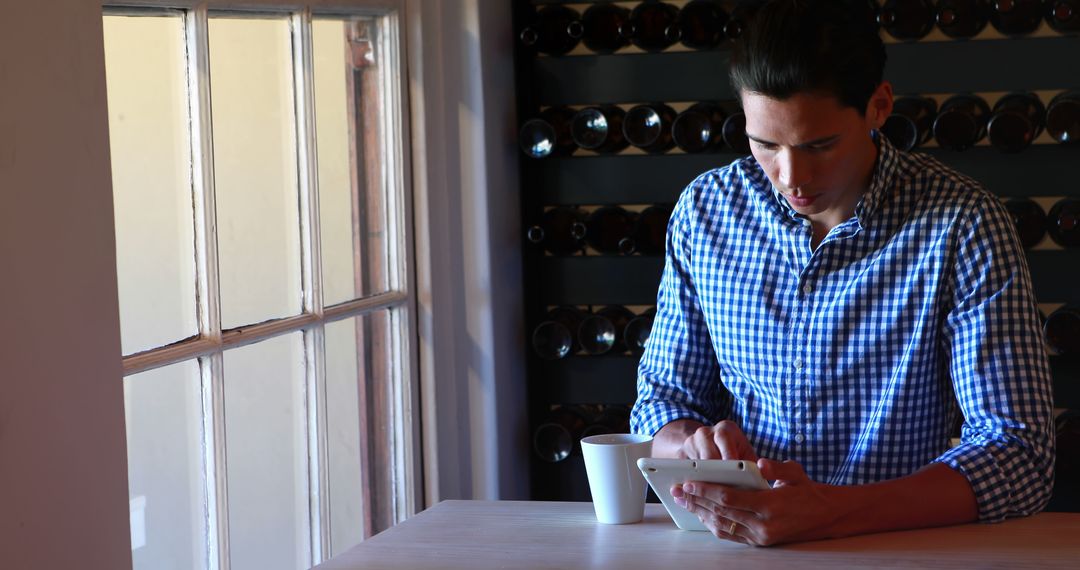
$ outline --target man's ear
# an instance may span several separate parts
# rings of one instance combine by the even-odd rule
[[[870,99],[866,114],[867,121],[872,129],[880,129],[886,120],[892,112],[893,104],[893,93],[891,84],[887,81],[883,81],[875,90]]]

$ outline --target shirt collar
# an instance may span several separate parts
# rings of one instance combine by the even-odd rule
[[[876,212],[891,194],[891,187],[897,176],[898,164],[898,150],[880,132],[875,130],[870,133],[878,150],[870,186],[856,206],[855,211],[855,218],[861,224]],[[793,209],[780,191],[770,184],[774,198],[781,207],[791,218],[799,219],[797,212]]]
[[[869,188],[857,205],[855,211],[855,216],[861,220],[865,220],[872,216],[893,193],[893,187],[898,177],[899,160],[898,151],[879,131],[872,131],[873,138],[878,148],[878,154]]]

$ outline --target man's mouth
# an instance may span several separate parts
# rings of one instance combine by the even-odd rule
[[[789,194],[785,194],[786,197],[791,205],[797,208],[802,208],[809,207],[818,197],[817,195],[809,196],[797,196]]]

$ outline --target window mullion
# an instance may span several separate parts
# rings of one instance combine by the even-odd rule
[[[211,570],[228,570],[230,566],[228,545],[227,490],[225,474],[226,458],[224,412],[223,354],[219,351],[200,360],[203,401],[204,463],[206,467],[206,497],[208,509],[207,532],[207,567]]]
[[[306,331],[304,335],[305,353],[309,356],[305,360],[307,384],[306,390],[308,410],[316,411],[307,415],[308,435],[309,496],[311,529],[311,563],[316,566],[329,558],[331,550],[330,543],[330,500],[327,421],[326,406],[325,350],[325,327],[321,324]]]
[[[408,106],[400,88],[401,73],[400,60],[401,45],[399,39],[398,14],[391,14],[380,20],[376,27],[377,63],[382,75],[381,98],[383,102],[383,111],[380,115],[381,131],[384,135],[383,154],[387,167],[383,170],[384,184],[387,194],[387,234],[395,237],[389,241],[389,257],[392,261],[393,268],[390,272],[389,286],[392,290],[405,291],[411,286],[408,282],[407,273],[409,256],[403,245],[407,243],[404,213],[405,188],[402,176],[405,167],[402,125],[403,121],[403,110]]]
[[[304,312],[315,315],[321,320],[324,314],[322,283],[321,252],[316,145],[313,74],[314,70],[310,9],[293,15],[293,57],[298,153],[301,223],[301,239]],[[305,355],[308,439],[309,510],[311,550],[311,561],[313,565],[321,563],[330,554],[330,525],[328,443],[327,439],[324,329],[321,324],[305,331]]]
[[[216,212],[209,70],[209,51],[208,12],[204,4],[188,12],[187,29],[189,95],[191,103],[193,189],[196,245],[196,260],[199,302],[199,329],[202,337],[220,346],[222,341]],[[203,359],[203,402],[206,493],[208,509],[208,567],[212,570],[229,570],[228,511],[225,440],[223,358],[219,351]]]
[[[395,523],[403,520],[413,513],[422,494],[422,488],[414,460],[420,447],[419,432],[413,428],[416,422],[411,420],[419,414],[418,379],[415,369],[409,365],[411,340],[416,338],[415,317],[411,309],[416,300],[411,291],[410,272],[412,253],[412,219],[405,216],[412,212],[410,199],[407,193],[409,160],[404,141],[408,101],[403,89],[404,76],[401,61],[405,47],[401,34],[401,11],[396,11],[379,20],[377,64],[383,72],[382,99],[387,103],[381,116],[383,122],[386,186],[387,190],[388,234],[395,236],[390,242],[390,258],[394,263],[390,283],[391,289],[404,292],[409,300],[405,306],[391,312],[395,332],[392,336],[394,360],[397,364],[391,372],[397,377],[393,380],[395,409],[393,451],[397,475],[394,479]]]
[[[205,6],[188,13],[187,36],[189,54],[188,61],[188,75],[191,106],[192,174],[194,201],[196,252],[199,304],[199,327],[201,336],[209,340],[221,343],[220,299],[215,188],[210,89],[209,81],[208,16]]]

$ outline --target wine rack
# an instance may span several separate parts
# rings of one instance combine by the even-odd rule
[[[712,49],[692,50],[678,44],[655,54],[631,46],[601,55],[579,45],[563,56],[538,54],[518,44],[516,59],[518,126],[553,105],[578,109],[595,105],[617,105],[625,109],[641,103],[664,103],[680,111],[699,101],[723,102],[736,100],[727,76],[731,42],[727,41]],[[954,94],[977,94],[991,106],[1004,95],[1014,92],[1032,92],[1045,104],[1062,91],[1080,91],[1080,37],[1053,30],[1044,20],[1033,34],[1008,36],[988,25],[972,39],[953,39],[936,28],[917,41],[900,41],[883,32],[888,58],[884,77],[892,83],[896,96],[926,96],[940,103]],[[661,154],[647,154],[632,147],[610,155],[578,150],[567,156],[532,159],[520,154],[520,187],[523,227],[533,226],[545,210],[560,205],[588,208],[610,205],[672,204],[695,176],[743,156],[726,147],[693,155],[674,149]],[[523,237],[527,338],[551,306],[570,305],[588,309],[617,304],[641,310],[653,305],[663,265],[663,256],[578,254],[563,256],[550,255]],[[1004,200],[1013,197],[1032,198],[1047,210],[1064,197],[1080,197],[1080,144],[1058,144],[1045,131],[1021,152],[1007,153],[990,146],[986,138],[963,152],[938,147],[933,139],[916,149],[975,179]],[[571,355],[557,360],[543,360],[530,350],[528,369],[530,418],[534,425],[554,406],[572,404],[632,404],[636,393],[636,356],[621,353],[596,356]],[[1064,305],[1080,305],[1080,248],[1063,248],[1047,237],[1026,252],[1040,309],[1047,314]],[[583,463],[577,454],[553,464],[532,455],[532,495],[537,500],[589,500]],[[1080,409],[1080,357],[1050,356],[1057,408]],[[567,2],[555,0],[515,0],[515,38],[540,6],[562,4],[582,12],[596,2]],[[1054,501],[1051,508],[1080,509],[1079,503]],[[721,0],[729,14],[737,2]],[[640,2],[616,2],[631,9]],[[681,7],[687,2],[674,0],[668,3]]]

